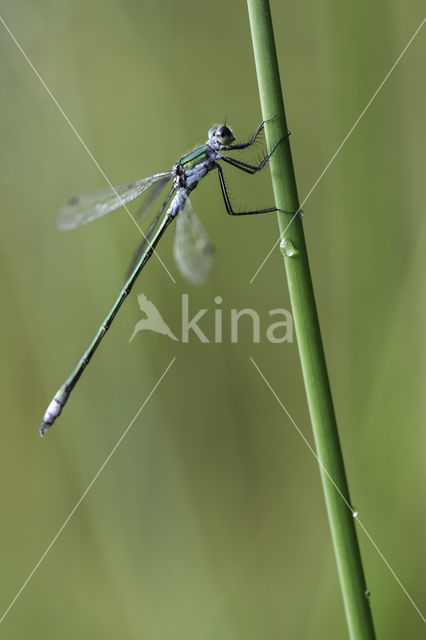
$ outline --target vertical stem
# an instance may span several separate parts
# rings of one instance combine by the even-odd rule
[[[350,500],[326,365],[308,260],[301,217],[297,215],[289,226],[291,215],[278,213],[278,220],[281,236],[289,249],[283,253],[305,386],[317,453],[320,463],[320,472],[340,581],[349,632],[351,640],[373,640],[375,635]],[[269,4],[269,0],[247,0],[263,117],[267,119],[276,114],[277,118],[266,126],[268,149],[278,139],[286,134],[287,128]],[[283,210],[298,210],[299,204],[289,139],[279,145],[270,162],[276,205]]]

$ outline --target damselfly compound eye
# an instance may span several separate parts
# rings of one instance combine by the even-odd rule
[[[220,143],[220,144],[224,145],[228,145],[232,143],[235,139],[235,137],[230,128],[224,125],[221,126],[216,129],[216,137]]]

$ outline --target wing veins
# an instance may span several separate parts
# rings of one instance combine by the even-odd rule
[[[57,217],[56,223],[58,230],[65,230],[77,228],[105,215],[110,212],[115,210],[133,200],[144,192],[154,184],[161,181],[165,183],[167,178],[171,178],[171,172],[164,172],[126,184],[113,187],[109,187],[86,194],[71,198],[60,210]]]

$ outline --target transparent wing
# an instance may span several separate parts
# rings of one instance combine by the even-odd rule
[[[159,195],[165,186],[169,181],[171,176],[168,172],[163,178],[159,179],[155,186],[151,190],[150,188],[149,194],[145,197],[143,202],[137,212],[137,216],[140,218],[144,218],[151,209],[152,204]]]
[[[147,246],[148,242],[151,238],[158,222],[168,203],[173,195],[174,192],[172,188],[167,197],[151,222],[148,228],[145,232],[142,240],[135,252],[127,272],[127,278],[132,273],[139,261]],[[138,214],[141,217],[145,216],[155,198],[164,186],[166,182],[159,182],[150,192]],[[168,181],[168,178],[164,180]]]
[[[163,186],[168,179],[172,177],[170,172],[161,173],[136,181],[132,183],[108,188],[71,198],[60,210],[57,217],[56,225],[59,230],[69,230],[88,223],[128,203],[140,195],[155,183],[162,182]]]
[[[191,282],[197,284],[201,284],[207,277],[213,263],[214,249],[207,233],[192,208],[188,198],[184,208],[176,217],[175,225],[174,256],[178,267],[182,275]]]

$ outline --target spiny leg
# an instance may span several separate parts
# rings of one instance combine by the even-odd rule
[[[277,142],[272,149],[262,160],[258,165],[253,165],[242,161],[238,159],[232,158],[228,156],[221,155],[221,159],[235,167],[250,174],[254,174],[262,169],[268,161],[280,143],[287,138],[290,134],[288,133],[287,135],[277,141]]]
[[[276,207],[271,207],[248,211],[235,211],[233,210],[227,190],[221,165],[217,165],[221,189],[228,215],[247,215],[274,212],[279,212],[293,214],[297,213],[297,211],[290,211],[279,209]],[[253,174],[261,170],[268,161],[280,143],[290,135],[290,131],[288,134],[279,140],[277,142],[272,149],[262,160],[258,165],[252,165],[239,160],[222,155],[221,159],[235,167],[249,174]]]
[[[280,211],[280,212],[292,214],[296,213],[296,211],[287,211],[273,207],[247,211],[234,211],[231,204],[227,191],[222,169],[220,165],[217,165],[218,172],[221,189],[227,213],[230,215],[250,215]]]
[[[261,122],[252,136],[249,141],[245,143],[241,143],[233,145],[229,145],[223,148],[227,150],[232,150],[243,149],[248,147],[252,145],[255,141],[260,132],[264,127],[266,123],[274,119],[276,117],[275,115],[270,118]]]

